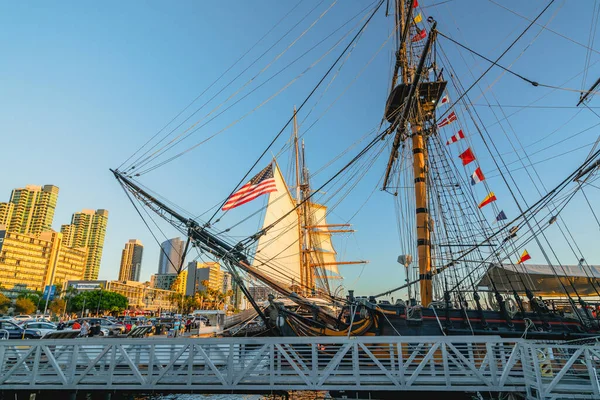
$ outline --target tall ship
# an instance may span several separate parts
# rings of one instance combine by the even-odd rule
[[[264,325],[264,335],[306,336],[417,335],[495,335],[539,339],[576,339],[597,336],[599,327],[600,268],[590,263],[597,254],[583,248],[579,218],[598,225],[588,234],[597,236],[600,225],[591,196],[600,163],[597,134],[584,155],[565,148],[565,160],[551,176],[542,178],[523,139],[527,134],[512,127],[513,118],[499,102],[492,89],[505,74],[515,80],[509,90],[510,99],[530,99],[529,90],[559,90],[575,113],[556,127],[534,122],[528,127],[549,130],[546,148],[560,146],[590,130],[574,123],[584,112],[596,114],[590,106],[600,80],[579,91],[535,80],[519,70],[517,60],[537,42],[531,31],[545,29],[559,9],[549,1],[500,51],[477,50],[449,33],[448,13],[435,14],[441,7],[416,1],[380,0],[362,10],[332,33],[347,32],[281,91],[331,55],[331,62],[313,82],[306,81],[311,90],[283,120],[262,151],[251,157],[247,171],[215,207],[198,216],[184,211],[140,182],[143,176],[208,142],[213,136],[171,156],[172,147],[195,130],[201,120],[184,129],[182,123],[151,139],[113,173],[142,218],[157,215],[188,237],[187,247],[219,262],[228,270]],[[358,48],[370,25],[388,25],[388,35],[348,86],[360,79],[372,82],[386,78],[381,74],[368,74],[367,67],[384,48],[391,51],[387,96],[380,99],[382,119],[371,122],[377,126],[346,148],[334,149],[338,132],[321,132],[318,140],[304,144],[298,118],[309,119]],[[376,196],[393,203],[394,215],[370,221],[380,226],[396,221],[399,236],[393,260],[405,278],[380,273],[372,262],[368,267],[368,277],[390,288],[361,297],[343,283],[339,267],[354,268],[364,260],[347,260],[334,249],[335,234],[352,234],[350,223],[332,212],[342,201],[348,202],[368,179],[379,189],[361,197],[359,209],[379,206],[369,203]],[[315,149],[329,158],[325,163],[327,175],[309,170],[307,156]],[[294,41],[262,69],[262,74],[331,11],[334,1]],[[257,282],[273,291],[266,304],[255,300],[248,284]],[[206,115],[206,119],[253,84],[254,77]],[[467,55],[476,61],[477,69],[457,68],[455,57]],[[587,50],[585,73],[592,69],[593,47],[576,42]],[[248,203],[264,205],[241,217]],[[234,213],[239,221],[224,226],[227,213]],[[526,113],[535,108],[536,100],[518,109]],[[336,96],[315,123],[339,102]],[[371,254],[390,253],[390,249],[370,248]],[[258,230],[250,228],[250,220],[259,219]],[[542,261],[532,265],[531,252]],[[490,70],[501,76],[490,82]],[[282,169],[286,153],[287,175]],[[518,156],[510,163],[506,154]],[[512,48],[523,49],[516,57]],[[563,139],[553,140],[557,131]],[[266,103],[260,101],[254,111]]]

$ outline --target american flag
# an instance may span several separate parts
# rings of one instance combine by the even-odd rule
[[[272,164],[269,164],[266,168],[261,171],[235,193],[231,195],[222,208],[223,211],[229,210],[251,201],[264,194],[277,191]]]

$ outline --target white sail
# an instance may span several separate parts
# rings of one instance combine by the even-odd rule
[[[311,264],[320,270],[327,273],[327,278],[341,278],[336,259],[336,252],[331,241],[331,233],[328,228],[326,219],[327,207],[316,203],[309,203],[310,215],[308,219],[310,227],[311,257]],[[320,275],[318,272],[316,275]]]
[[[266,232],[266,234],[260,237],[258,243],[253,263],[253,267],[263,270],[276,280],[288,287],[301,284],[300,270],[301,266],[300,249],[300,230],[298,224],[298,214],[296,210],[289,212],[295,208],[296,204],[289,191],[278,165],[275,163],[274,175],[277,191],[269,193],[269,197],[263,224],[263,229],[284,217],[284,219]]]

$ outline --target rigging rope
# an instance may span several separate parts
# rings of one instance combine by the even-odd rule
[[[547,5],[536,17],[525,29],[496,59],[493,63],[496,63],[512,48],[531,27],[545,12],[554,2],[556,0],[551,0]],[[467,95],[470,90],[478,84],[489,71],[493,68],[494,64],[492,64],[477,78],[475,82],[473,82],[469,88],[463,92],[461,96],[454,102],[457,103]],[[446,111],[439,116],[438,119],[443,118],[453,107],[449,107]]]
[[[293,7],[272,27],[257,41],[232,64],[193,100],[164,126],[145,143],[121,164],[116,170],[120,169],[139,152],[145,147],[190,107],[218,82],[261,42],[295,10],[303,1],[300,1]],[[184,123],[199,110],[197,110],[184,121],[182,122]],[[254,64],[253,63],[243,71],[244,72]],[[314,9],[313,9],[304,17],[306,18]],[[263,56],[261,55],[255,62]],[[142,155],[142,157],[147,154],[147,152]],[[153,147],[148,150],[149,152]],[[283,39],[284,35],[280,40]]]
[[[297,109],[296,113],[300,111],[320,86],[325,79],[334,68],[344,55],[348,51],[352,45],[360,36],[380,7],[385,3],[381,0],[375,8],[367,20],[350,42],[333,63]],[[294,116],[292,115],[280,131],[275,136],[267,147],[256,160],[243,177],[234,188],[231,192],[228,198],[234,193],[240,185],[244,183],[251,172],[256,166],[292,121]],[[208,221],[209,224],[219,211],[217,210]],[[222,204],[223,205],[225,203],[226,199]]]

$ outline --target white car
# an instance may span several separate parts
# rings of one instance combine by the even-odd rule
[[[57,329],[56,325],[52,323],[44,322],[32,321],[34,322],[26,322],[21,325],[23,328],[30,329],[34,329],[39,331],[42,335],[42,337],[46,336],[48,333],[55,332]]]
[[[19,316],[15,316],[14,318],[17,322],[24,321],[32,319],[32,317],[28,315],[17,315]]]

